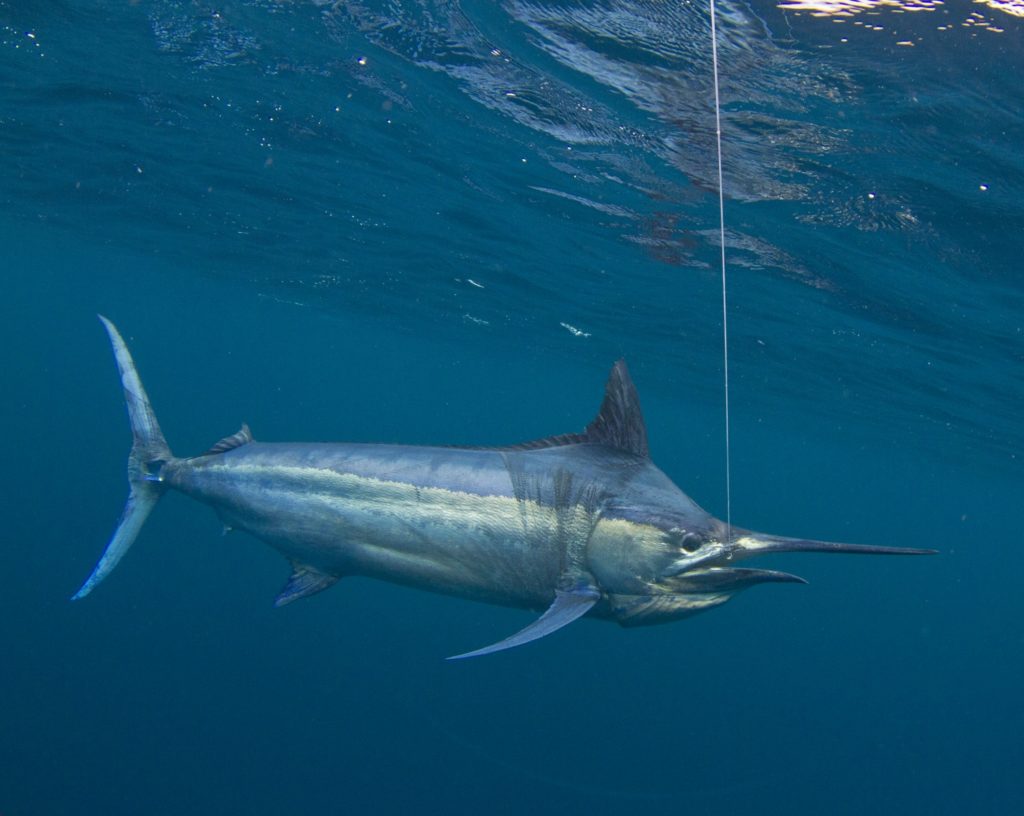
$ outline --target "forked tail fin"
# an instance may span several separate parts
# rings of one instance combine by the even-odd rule
[[[133,543],[146,519],[166,488],[158,476],[163,464],[172,458],[172,454],[163,436],[126,344],[114,324],[100,314],[100,318],[110,338],[124,391],[134,443],[129,454],[127,469],[130,494],[116,529],[100,560],[81,588],[72,596],[72,600],[81,599],[90,593],[114,568]]]

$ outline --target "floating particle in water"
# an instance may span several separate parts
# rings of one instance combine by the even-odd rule
[[[589,338],[592,334],[584,331],[570,324],[564,322],[560,322],[560,325],[568,331],[574,336],[578,337]]]

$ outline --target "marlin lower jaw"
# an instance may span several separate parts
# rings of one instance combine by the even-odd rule
[[[716,566],[704,566],[682,572],[674,576],[664,579],[662,583],[667,591],[683,593],[734,593],[760,583],[807,583],[803,578],[789,573],[774,570]]]

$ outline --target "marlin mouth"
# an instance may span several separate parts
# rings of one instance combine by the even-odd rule
[[[936,550],[916,548],[853,544],[764,534],[738,527],[731,527],[731,536],[727,535],[727,526],[719,521],[717,552],[684,556],[674,562],[665,574],[665,580],[671,582],[673,591],[687,593],[733,593],[761,583],[808,583],[803,577],[779,570],[734,567],[735,562],[762,555],[777,553],[803,553],[812,552],[881,555],[924,555],[935,554]]]

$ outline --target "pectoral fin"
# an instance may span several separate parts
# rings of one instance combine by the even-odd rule
[[[569,591],[557,590],[555,598],[551,605],[540,618],[513,635],[486,647],[447,658],[453,660],[480,656],[519,646],[543,637],[567,625],[585,614],[596,604],[600,597],[598,591],[588,588],[582,588]]]
[[[321,572],[313,567],[292,561],[293,571],[289,579],[274,601],[275,607],[281,607],[294,601],[320,592],[330,587],[339,580],[339,576]]]

